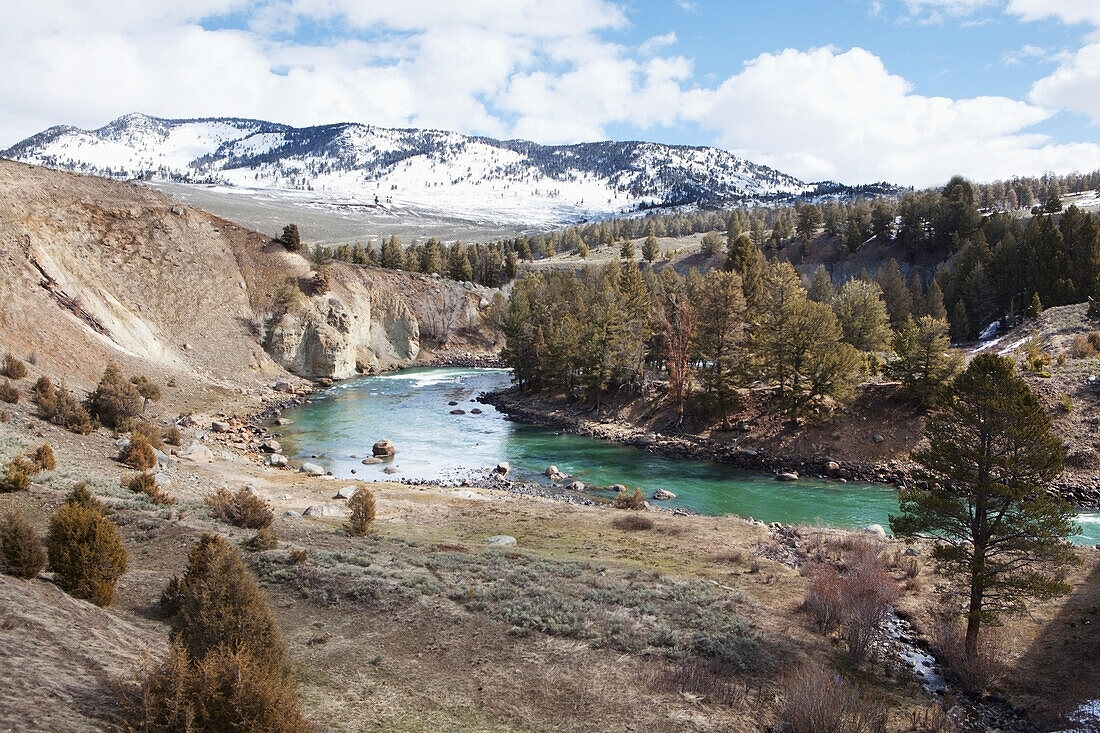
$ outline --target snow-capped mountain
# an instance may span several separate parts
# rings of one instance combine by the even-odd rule
[[[169,120],[131,113],[93,131],[58,125],[29,138],[0,153],[5,158],[71,171],[106,176],[209,184],[286,192],[305,192],[320,203],[335,202],[377,206],[409,206],[455,216],[532,225],[556,225],[653,206],[697,205],[712,206],[767,201],[822,192],[836,193],[836,184],[812,185],[765,166],[754,164],[717,148],[678,146],[641,142],[602,142],[548,147],[525,141],[502,141],[442,131],[388,128],[352,123],[301,128],[255,120],[228,118]]]

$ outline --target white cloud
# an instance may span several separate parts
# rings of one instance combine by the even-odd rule
[[[994,4],[995,0],[903,0],[905,6],[911,16],[925,23],[940,23],[947,17],[958,18],[968,16],[980,9]]]
[[[675,44],[678,40],[675,32],[670,32],[660,35],[656,35],[649,38],[638,46],[638,52],[644,56],[652,55],[656,50]]]
[[[807,179],[835,179],[849,181],[891,180],[920,185],[940,184],[957,171],[981,181],[1024,173],[1100,167],[1100,145],[1056,145],[1043,135],[1024,133],[1027,128],[1050,117],[1051,113],[1041,107],[1004,97],[978,97],[958,100],[917,95],[905,79],[889,73],[878,57],[858,47],[841,53],[832,47],[805,52],[793,49],[760,55],[714,90],[696,90],[688,95],[690,114],[702,124],[718,130],[721,143],[745,156]]]
[[[1058,0],[1054,3],[1050,0],[1009,0],[1007,12],[1014,14],[1027,21],[1041,20],[1047,18],[1055,18],[1067,24],[1087,23],[1096,26],[1100,26],[1100,4],[1094,0]]]
[[[760,55],[727,79],[697,88],[691,57],[675,54],[676,34],[671,32],[630,45],[609,40],[630,24],[623,8],[605,0],[485,0],[477,3],[419,0],[386,3],[355,0],[198,0],[182,3],[151,3],[146,0],[42,0],[14,5],[0,26],[0,41],[12,73],[0,75],[0,148],[58,122],[93,127],[134,110],[167,117],[246,116],[301,125],[357,120],[381,125],[430,127],[553,143],[604,139],[611,124],[643,132],[655,126],[696,125],[735,152],[807,179],[888,180],[917,185],[940,183],[957,171],[980,180],[1020,173],[1100,167],[1100,147],[1090,144],[1057,145],[1027,129],[1061,109],[1081,109],[1099,120],[1100,46],[1084,48],[1031,91],[1030,102],[998,97],[959,99],[922,96],[866,49],[793,49]],[[914,14],[960,14],[986,6],[991,0],[905,0]],[[248,19],[247,30],[214,30],[199,23],[238,12]],[[1012,0],[1011,11],[1022,17],[1044,12],[1036,1]],[[1092,6],[1065,2],[1058,17],[1070,23]],[[302,41],[313,27],[328,35],[315,41]],[[1036,57],[1042,49],[1025,47],[1019,54]]]

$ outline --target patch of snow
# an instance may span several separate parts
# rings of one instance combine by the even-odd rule
[[[1084,702],[1073,712],[1066,716],[1067,719],[1074,727],[1064,729],[1055,733],[1094,733],[1100,730],[1100,698]]]
[[[1000,321],[995,321],[990,324],[980,333],[979,338],[980,340],[985,341],[990,339],[1000,331]]]

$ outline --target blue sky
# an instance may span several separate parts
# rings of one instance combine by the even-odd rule
[[[243,116],[303,125],[343,121],[450,129],[466,133],[558,143],[613,138],[718,146],[809,180],[890,181],[919,186],[940,184],[955,172],[983,181],[1020,174],[1100,168],[1100,0],[784,0],[751,2],[706,0],[403,0],[193,0],[168,4],[134,0],[41,0],[6,8],[0,40],[9,51],[9,72],[0,82],[0,148],[56,123],[95,127],[135,110],[164,117]]]

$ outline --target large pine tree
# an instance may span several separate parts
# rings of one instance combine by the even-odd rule
[[[1046,493],[1047,486],[1061,472],[1066,449],[1051,428],[1051,419],[1025,381],[1016,374],[1013,360],[990,354],[980,354],[954,382],[942,410],[928,421],[926,432],[928,446],[913,453],[927,488],[904,488],[900,493],[900,515],[889,518],[893,532],[906,537],[923,537],[938,540],[932,554],[946,574],[964,581],[963,604],[967,623],[966,653],[973,657],[982,623],[995,622],[1000,614],[1024,611],[1027,599],[1048,599],[1068,593],[1069,588],[1056,574],[1057,569],[1078,560],[1065,538],[1073,533],[1074,507]]]

